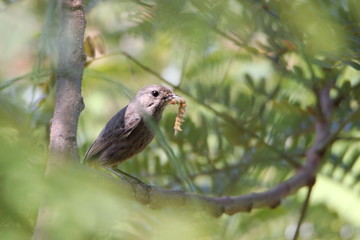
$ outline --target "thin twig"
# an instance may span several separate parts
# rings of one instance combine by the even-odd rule
[[[50,73],[51,72],[46,72],[42,73],[39,75],[37,75],[32,72],[22,75],[18,76],[12,79],[10,79],[1,84],[0,85],[0,91],[9,87],[13,84],[19,81],[24,79],[29,78],[34,75],[36,75],[37,78],[41,78],[49,75]]]
[[[182,82],[183,82],[185,70],[186,70],[189,57],[191,53],[191,47],[188,47],[185,51],[182,62],[181,73],[180,79],[178,84],[179,88]]]
[[[298,238],[300,230],[300,228],[305,217],[309,204],[309,202],[313,186],[314,185],[312,185],[308,187],[308,190],[306,198],[304,202],[304,204],[301,210],[300,218],[299,218],[298,222],[294,235],[293,240],[296,240]]]
[[[338,137],[340,133],[346,125],[360,116],[360,112],[359,110],[355,110],[348,116],[346,118],[343,122],[340,123],[338,128],[321,141],[319,142],[318,147],[319,149],[323,149],[326,146],[328,146],[335,142],[335,141],[340,139]]]
[[[350,136],[340,136],[338,137],[337,137],[335,141],[349,141],[360,142],[360,137]]]

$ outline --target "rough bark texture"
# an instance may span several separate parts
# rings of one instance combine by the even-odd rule
[[[77,140],[76,136],[79,116],[84,106],[81,94],[81,84],[85,61],[85,57],[83,45],[84,33],[86,24],[83,4],[83,0],[59,0],[60,20],[60,30],[58,40],[58,68],[56,82],[56,101],[54,113],[51,123],[50,132],[49,159],[46,171],[46,176],[50,178],[52,173],[58,170],[63,166],[70,163],[77,164],[79,158],[77,148]],[[35,227],[34,239],[51,239],[51,236],[47,236],[46,231],[46,226],[50,225],[54,218],[54,209],[49,209],[46,205],[46,198],[39,211],[36,228]]]
[[[50,157],[47,172],[51,172],[54,165],[66,163],[68,161],[75,161],[79,159],[77,148],[76,134],[77,132],[78,120],[80,113],[84,107],[81,94],[81,84],[85,61],[85,57],[83,45],[85,26],[85,18],[82,0],[63,0],[59,2],[60,6],[60,26],[59,43],[59,56],[58,69],[56,83],[56,103],[53,118],[51,123],[50,142]]]

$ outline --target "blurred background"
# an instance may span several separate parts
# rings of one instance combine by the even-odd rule
[[[312,193],[307,215],[300,229],[300,239],[360,239],[360,116],[350,115],[359,111],[360,87],[360,8],[357,0],[340,1],[330,0],[251,0],[146,0],[112,1],[89,0],[85,2],[87,20],[86,45],[88,60],[84,74],[82,92],[86,106],[80,116],[78,139],[80,158],[110,118],[130,101],[136,92],[145,85],[158,84],[172,87],[176,93],[187,99],[186,119],[182,126],[183,132],[174,137],[173,128],[178,107],[172,105],[166,109],[157,137],[144,152],[121,165],[122,170],[138,177],[149,184],[212,196],[233,196],[270,189],[295,174],[295,168],[288,158],[304,164],[304,154],[314,141],[314,121],[318,110],[314,90],[326,84],[331,83],[331,96],[336,102],[331,127],[332,132],[343,126],[325,158]],[[57,0],[0,0],[0,239],[28,239],[32,236],[39,205],[45,199],[62,211],[51,230],[53,239],[113,239],[292,239],[305,197],[305,189],[287,198],[275,209],[261,209],[216,219],[184,208],[154,210],[135,202],[120,198],[111,187],[105,187],[95,181],[90,181],[74,171],[66,177],[58,176],[50,181],[44,181],[50,120],[54,105],[54,75],[56,67],[56,41],[59,24]]]

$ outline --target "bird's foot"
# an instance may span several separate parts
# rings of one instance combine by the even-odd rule
[[[150,186],[139,179],[129,174],[118,169],[107,167],[104,168],[106,169],[116,176],[127,182],[129,182],[132,186],[134,190],[136,199],[145,204],[149,203],[150,194],[151,190],[151,186]],[[141,188],[145,189],[145,194],[144,191],[138,190],[139,184],[141,187]]]

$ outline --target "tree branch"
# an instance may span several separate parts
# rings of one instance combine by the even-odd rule
[[[309,204],[311,194],[313,186],[309,186],[305,201],[304,202],[303,208],[302,208],[299,220],[296,228],[295,233],[293,237],[293,240],[299,239],[298,238],[300,232],[300,228],[303,221],[305,217]]]

